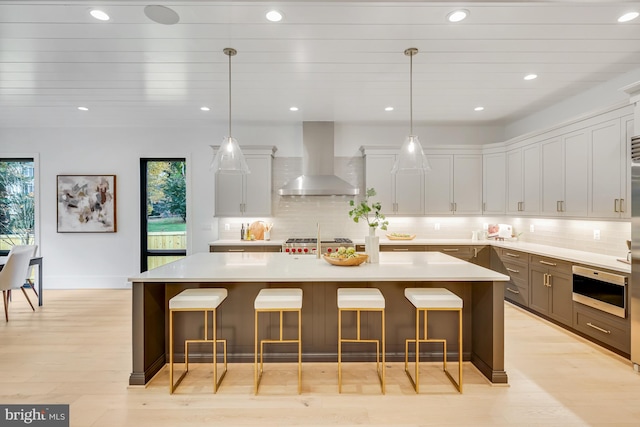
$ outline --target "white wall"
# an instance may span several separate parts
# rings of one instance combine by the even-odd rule
[[[531,132],[547,128],[577,117],[594,112],[618,103],[628,103],[630,97],[620,88],[640,80],[640,69],[636,69],[606,82],[580,94],[567,99],[550,107],[509,124],[504,129],[504,139],[510,139]]]

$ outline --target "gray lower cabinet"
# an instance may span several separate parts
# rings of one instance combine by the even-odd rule
[[[572,326],[573,318],[572,283],[571,263],[566,262],[555,259],[531,255],[529,266],[529,308],[534,310],[568,326]]]
[[[626,353],[630,353],[630,328],[628,319],[623,319],[605,312],[600,311],[576,302],[574,305],[573,328],[580,332],[605,344]]]
[[[236,245],[216,246],[210,245],[210,249],[209,252],[281,252],[281,246],[271,245],[247,244],[249,245]]]

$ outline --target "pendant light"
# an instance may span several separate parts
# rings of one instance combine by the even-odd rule
[[[393,167],[391,173],[395,174],[401,172],[416,173],[420,173],[431,169],[420,143],[418,136],[414,135],[413,128],[413,110],[412,87],[412,78],[413,58],[418,52],[418,48],[409,48],[404,51],[405,55],[410,57],[410,132],[402,145]]]
[[[229,57],[229,123],[228,121],[229,131],[228,136],[225,136],[219,148],[216,153],[211,165],[211,168],[220,173],[242,174],[246,174],[250,173],[249,169],[244,156],[240,148],[236,139],[232,137],[231,126],[231,57],[236,55],[237,51],[232,48],[226,48],[222,51]]]

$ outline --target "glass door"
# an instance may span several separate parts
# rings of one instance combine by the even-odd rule
[[[173,158],[169,159],[141,159],[140,165],[141,189],[141,268],[142,272],[158,267],[186,256],[187,238],[186,174],[186,166],[185,159]]]

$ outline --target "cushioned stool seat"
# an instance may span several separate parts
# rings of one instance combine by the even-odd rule
[[[303,291],[298,288],[268,289],[261,289],[254,302],[255,316],[255,337],[254,382],[255,394],[257,394],[263,372],[263,365],[264,343],[298,343],[298,393],[301,393],[301,368],[302,356],[301,333],[301,314]],[[258,320],[260,312],[279,312],[279,339],[265,339],[259,340],[258,327]],[[283,334],[283,320],[284,312],[297,312],[298,316],[298,332],[297,339],[284,339]],[[258,353],[260,361],[258,366]]]
[[[384,315],[385,303],[385,299],[379,289],[373,288],[340,288],[337,292],[338,320],[338,388],[340,393],[342,390],[342,343],[376,343],[376,370],[381,384],[381,388],[383,395],[385,392],[385,320]],[[361,338],[361,312],[381,312],[381,339],[365,339]],[[346,311],[352,311],[356,312],[356,339],[351,339],[342,338],[342,314]],[[382,364],[380,367],[380,359],[382,359]]]
[[[405,371],[412,383],[417,394],[419,391],[419,344],[427,342],[439,342],[443,343],[443,369],[447,376],[461,394],[462,392],[462,318],[463,300],[452,292],[444,288],[407,288],[405,291],[405,296],[416,309],[416,314],[415,339],[407,339],[405,342]],[[459,358],[458,369],[458,381],[456,382],[448,371],[446,366],[447,360],[447,344],[445,339],[429,339],[427,335],[427,315],[428,311],[458,311],[458,354]],[[415,380],[410,374],[408,368],[408,355],[409,343],[415,343]],[[424,332],[422,338],[420,338],[420,313],[423,313]]]
[[[195,289],[188,289],[183,291],[169,300],[169,310],[170,314],[169,318],[170,370],[170,393],[173,393],[182,380],[188,372],[188,362],[189,356],[188,347],[190,343],[211,343],[213,348],[213,359],[214,371],[213,378],[215,394],[227,371],[227,351],[226,340],[217,338],[217,309],[222,302],[226,299],[228,293],[226,289],[220,288],[197,288]],[[174,384],[173,378],[174,368],[174,352],[173,331],[174,313],[178,311],[202,311],[204,314],[204,339],[185,340],[185,370]],[[218,380],[217,361],[217,343],[223,343],[223,356],[224,370]],[[212,339],[208,339],[208,312],[212,312]]]

